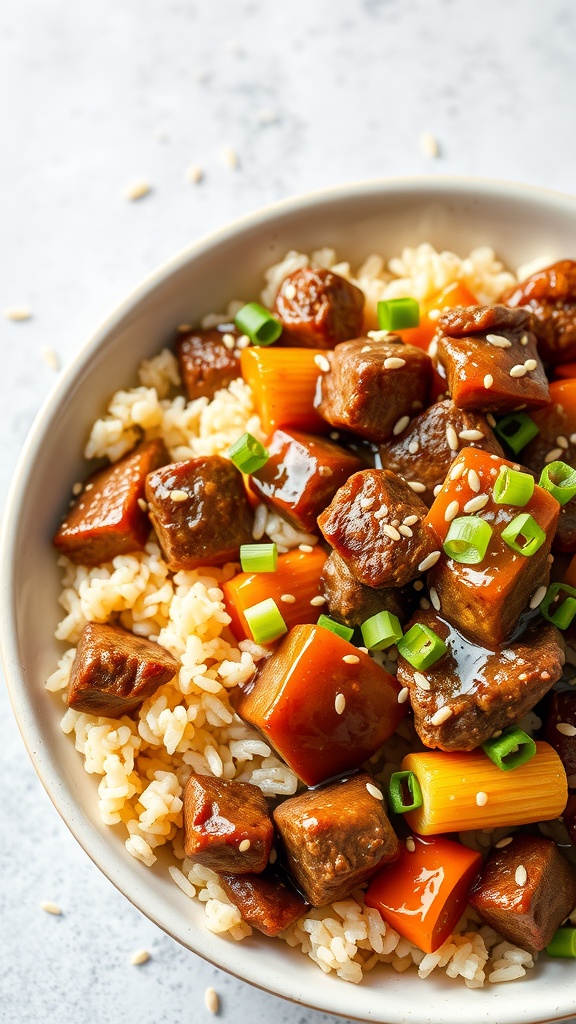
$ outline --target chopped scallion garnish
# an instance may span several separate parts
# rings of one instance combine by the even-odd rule
[[[234,322],[238,329],[248,336],[254,345],[263,346],[269,345],[278,339],[282,331],[282,325],[270,312],[258,303],[252,302],[242,307],[236,316]]]
[[[263,467],[269,459],[269,454],[266,448],[255,438],[250,433],[245,433],[230,448],[228,454],[233,464],[244,474],[250,474],[255,472]]]
[[[499,420],[494,429],[497,436],[511,449],[514,454],[518,454],[525,446],[539,434],[539,429],[530,416],[522,412],[510,414]]]
[[[546,540],[546,534],[531,515],[525,513],[517,516],[504,528],[501,534],[502,540],[514,551],[525,556],[530,557],[535,554]]]
[[[343,639],[347,641],[350,641],[354,633],[354,629],[346,626],[337,622],[328,616],[321,614],[317,622],[317,625],[329,630]]]
[[[277,545],[274,543],[260,543],[256,544],[245,544],[240,547],[240,559],[243,572],[264,572],[269,573],[277,571],[278,554]]]
[[[418,300],[408,297],[394,299],[382,300],[377,303],[377,310],[378,322],[380,330],[394,331],[416,327],[420,324],[420,314]]]
[[[534,479],[530,474],[517,471],[503,465],[493,487],[493,500],[498,504],[507,504],[519,507],[525,506],[531,498],[534,492],[535,483]]]
[[[244,610],[244,614],[249,626],[254,641],[259,644],[266,644],[276,639],[287,632],[287,627],[276,603],[271,597]]]
[[[489,739],[482,746],[483,752],[502,770],[507,771],[517,768],[534,757],[537,751],[536,744],[530,736],[518,727],[509,727],[503,730],[501,736]]]
[[[550,492],[554,496],[561,506],[565,505],[568,501],[576,495],[576,470],[562,461],[555,461],[550,463],[542,470],[539,485]]]
[[[397,813],[405,813],[416,809],[422,805],[422,792],[416,775],[410,771],[399,771],[392,774],[389,784],[389,802],[392,809]],[[405,794],[407,790],[408,799]]]
[[[541,613],[546,620],[551,622],[560,629],[565,630],[570,626],[576,614],[576,589],[564,583],[554,583],[548,589],[544,598],[539,606]]]
[[[478,564],[484,559],[492,534],[492,527],[486,521],[475,516],[464,516],[454,519],[450,525],[443,547],[444,551],[448,557],[461,564]]]
[[[447,651],[447,646],[431,628],[421,623],[415,623],[397,643],[399,654],[415,668],[419,670],[428,668],[437,662]]]
[[[560,927],[555,933],[551,941],[546,947],[546,952],[550,957],[576,958],[576,928],[572,927]]]
[[[387,611],[380,611],[366,620],[361,625],[361,631],[365,646],[370,650],[384,650],[402,638],[402,629],[398,617]]]

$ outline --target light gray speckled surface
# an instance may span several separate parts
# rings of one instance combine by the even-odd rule
[[[27,429],[54,376],[40,354],[43,346],[54,349],[64,364],[103,316],[144,273],[198,235],[272,199],[327,184],[390,174],[445,172],[512,178],[574,192],[576,156],[574,126],[576,6],[569,0],[461,0],[347,0],[291,0],[290,4],[261,0],[101,0],[96,4],[58,0],[4,0],[0,14],[0,96],[2,100],[0,309],[24,303],[35,315],[25,324],[0,319],[2,434],[0,440],[0,489],[4,495]],[[0,827],[2,939],[0,1010],[1,1024],[155,1020],[156,1024],[209,1020],[202,1001],[205,985],[213,985],[221,995],[224,1020],[319,1024],[326,1016],[281,1002],[224,975],[174,943],[128,904],[87,859],[53,809],[30,765],[2,689],[0,754],[4,780]],[[141,176],[153,183],[154,193],[136,204],[121,200],[124,185]],[[418,149],[421,131],[436,133],[442,154],[434,163]],[[184,169],[193,162],[203,166],[206,178],[198,187],[184,182]],[[60,919],[42,913],[37,904],[45,898],[57,901],[65,911]],[[220,151],[234,145],[241,161],[238,170],[226,168]],[[130,953],[145,946],[153,956],[143,967],[129,966]],[[276,113],[275,124],[259,123],[262,109]]]

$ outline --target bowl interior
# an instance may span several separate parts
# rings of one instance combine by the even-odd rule
[[[1,602],[2,645],[11,697],[24,739],[38,772],[55,805],[84,849],[119,889],[147,915],[186,946],[230,972],[272,992],[336,1014],[378,1021],[482,1022],[490,1017],[502,1024],[560,1019],[576,1013],[576,982],[565,962],[546,960],[518,984],[492,986],[472,991],[439,975],[422,982],[413,974],[372,972],[358,988],[321,973],[309,960],[279,942],[253,937],[240,943],[217,937],[203,927],[203,912],[175,887],[166,870],[167,856],[149,870],[125,853],[121,831],[103,826],[97,812],[97,779],[86,774],[72,743],[59,730],[59,702],[44,691],[44,682],[64,648],[52,638],[58,617],[59,577],[50,539],[63,514],[72,482],[86,475],[81,453],[92,421],[101,414],[112,391],[135,382],[137,364],[171,340],[176,323],[197,321],[204,313],[225,308],[230,298],[257,298],[264,269],[294,247],[306,252],[329,244],[354,265],[374,250],[389,256],[425,240],[463,255],[475,246],[490,245],[511,268],[543,254],[551,260],[572,255],[576,233],[576,200],[513,185],[430,179],[376,183],[342,189],[276,205],[198,243],[152,275],[98,332],[62,376],[37,418],[18,466],[3,524]]]

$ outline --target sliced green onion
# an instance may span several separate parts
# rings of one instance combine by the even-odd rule
[[[571,624],[576,614],[576,589],[563,583],[554,583],[548,589],[544,598],[539,607],[544,618],[562,630],[567,629]],[[567,595],[561,599],[562,594]]]
[[[405,297],[388,300],[382,300],[377,303],[377,313],[379,326],[381,330],[393,331],[420,326],[420,313],[418,301],[412,298]]]
[[[576,470],[562,461],[555,461],[550,463],[542,470],[539,485],[550,492],[562,506],[576,495]]]
[[[422,795],[420,786],[417,778],[413,772],[409,771],[394,772],[390,779],[389,786],[389,804],[396,813],[405,813],[416,809],[422,805]],[[407,791],[412,801],[408,802],[405,796],[405,788]]]
[[[265,346],[269,345],[276,341],[282,332],[282,325],[270,312],[258,303],[252,302],[243,306],[235,317],[234,322],[238,329],[248,336],[254,345]]]
[[[548,946],[546,946],[546,952],[549,956],[567,958],[576,958],[576,928],[572,927],[562,927],[557,930]]]
[[[472,565],[480,563],[484,559],[492,534],[492,527],[486,521],[475,516],[463,516],[454,519],[451,523],[443,545],[443,549],[447,556],[459,563]]]
[[[497,436],[512,450],[514,454],[518,454],[525,446],[539,434],[539,428],[530,417],[526,413],[521,412],[508,415],[499,420],[494,429]]]
[[[245,544],[240,546],[240,559],[243,572],[274,572],[277,570],[278,552],[276,543],[260,543],[256,544]]]
[[[365,646],[370,650],[384,650],[402,638],[402,629],[398,617],[387,611],[380,611],[361,624],[361,631]]]
[[[276,603],[271,597],[257,604],[245,609],[244,614],[249,626],[254,641],[259,644],[267,644],[287,632],[287,627]]]
[[[354,629],[339,623],[328,616],[321,614],[317,622],[317,625],[329,630],[347,641],[350,641],[354,633]]]
[[[416,623],[397,643],[398,650],[402,657],[416,669],[425,669],[436,663],[447,651],[447,646],[431,628],[421,623]]]
[[[482,746],[483,751],[501,770],[506,771],[517,768],[533,758],[537,751],[536,744],[530,736],[518,727],[508,727],[502,731],[501,736],[489,739]]]
[[[530,514],[525,513],[517,516],[505,527],[501,534],[502,540],[514,551],[527,557],[534,555],[546,540],[546,534]]]
[[[250,474],[255,472],[263,467],[269,459],[269,454],[266,448],[255,438],[250,433],[245,433],[230,448],[228,454],[233,464],[244,474]]]
[[[492,495],[494,501],[498,504],[507,504],[520,507],[525,506],[531,498],[534,492],[535,483],[534,479],[530,474],[516,471],[506,466],[502,466],[498,477],[494,485]]]

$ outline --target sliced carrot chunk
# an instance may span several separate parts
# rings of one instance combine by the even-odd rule
[[[326,359],[325,353],[319,349],[246,347],[241,354],[241,369],[243,378],[251,388],[255,404],[265,432],[271,432],[277,427],[290,426],[314,433],[326,433],[330,428],[313,406],[318,381],[321,371],[314,359]]]

